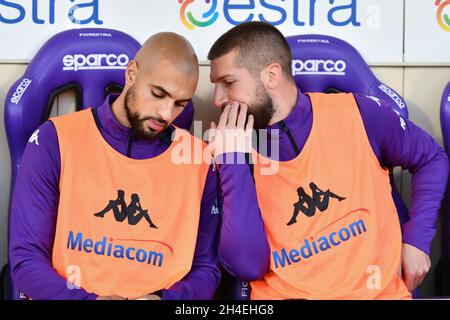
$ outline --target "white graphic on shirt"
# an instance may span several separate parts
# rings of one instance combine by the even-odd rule
[[[211,208],[211,215],[215,215],[219,214],[219,210],[218,206],[217,201],[216,202]]]
[[[400,122],[401,126],[404,131],[406,130],[406,121],[402,118],[400,116]]]
[[[381,106],[381,102],[379,98],[372,96],[366,96],[376,102],[378,105],[379,106]]]
[[[28,143],[32,143],[35,142],[37,146],[38,144],[39,146],[38,138],[39,130],[36,130],[31,136],[29,140],[28,139]]]

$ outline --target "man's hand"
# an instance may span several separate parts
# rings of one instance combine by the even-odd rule
[[[215,157],[228,152],[240,152],[247,153],[251,152],[252,132],[254,121],[253,115],[249,115],[247,120],[247,104],[235,102],[225,107],[217,125],[213,121],[211,124],[209,134],[209,147]]]
[[[402,276],[409,291],[413,292],[422,282],[429,270],[431,265],[430,259],[428,255],[419,249],[413,246],[403,242],[402,249],[402,259],[401,263],[402,267]]]
[[[98,300],[125,300],[127,299],[116,295],[112,295],[110,296],[99,296],[95,299]]]
[[[150,295],[146,295],[136,299],[134,300],[163,300],[158,295],[152,294],[148,294]]]

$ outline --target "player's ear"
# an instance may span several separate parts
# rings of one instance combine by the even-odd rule
[[[125,74],[125,86],[127,87],[131,87],[135,83],[138,73],[138,66],[136,61],[134,60],[132,60],[128,65]]]
[[[273,63],[264,68],[261,72],[261,78],[264,85],[267,89],[275,89],[279,84],[281,80],[282,76],[282,68],[280,64],[278,63]]]

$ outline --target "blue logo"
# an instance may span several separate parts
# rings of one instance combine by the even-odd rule
[[[33,0],[31,4],[31,12],[27,12],[26,8],[20,4],[13,1],[0,0],[0,23],[11,24],[16,24],[21,22],[29,16],[31,15],[31,20],[36,24],[55,24],[55,10],[56,2],[55,0],[43,1]],[[97,25],[102,25],[103,23],[99,16],[100,5],[98,0],[92,0],[88,3],[76,0],[70,0],[70,2],[75,2],[75,4],[69,8],[67,16],[73,24],[82,25],[93,23]],[[92,9],[91,14],[88,18],[82,19],[77,19],[77,12],[81,9],[88,9]],[[48,12],[48,16],[43,16],[41,12]],[[62,1],[58,1],[59,6]],[[6,11],[9,14],[5,14]],[[44,3],[46,7],[43,6]]]
[[[221,8],[218,7],[216,0],[205,0],[209,6],[197,7],[195,9],[186,10],[196,0],[178,0],[181,5],[180,10],[180,19],[187,29],[192,30],[196,27],[207,27],[212,25],[217,21],[221,11],[223,17],[229,24],[234,25],[252,21],[260,21],[269,23],[275,26],[290,22],[296,26],[314,26],[317,20],[327,19],[329,24],[337,27],[341,27],[351,25],[357,27],[361,26],[361,23],[357,21],[357,0],[352,0],[349,4],[341,5],[335,4],[335,0],[323,1],[319,2],[321,6],[328,6],[327,10],[317,9],[317,1],[307,0],[295,0],[291,1],[279,0],[277,4],[272,4],[276,1],[258,0],[250,0],[237,2],[230,0],[224,0]],[[193,16],[200,16],[206,21],[199,21]]]
[[[303,245],[299,250],[294,249],[287,251],[284,247],[279,251],[272,252],[273,259],[275,268],[283,268],[294,263],[298,263],[302,261],[310,258],[332,248],[340,245],[367,232],[367,228],[362,218],[345,227],[341,227],[337,232],[332,232],[325,236],[322,236],[317,240],[313,237],[304,240]]]
[[[114,239],[110,238],[108,242],[105,235],[100,241],[95,241],[92,239],[87,238],[83,239],[83,234],[79,231],[75,237],[74,232],[70,231],[67,242],[67,249],[69,250],[83,252],[87,254],[92,254],[101,256],[105,256],[117,259],[125,259],[160,267],[163,265],[164,254],[159,252],[146,250],[132,246],[126,246],[114,243]]]

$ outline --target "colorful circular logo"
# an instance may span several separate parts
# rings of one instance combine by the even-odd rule
[[[212,4],[208,11],[202,14],[202,18],[205,21],[200,21],[196,19],[191,11],[187,11],[188,6],[195,2],[195,0],[178,0],[181,5],[180,12],[180,18],[182,22],[188,29],[192,30],[196,27],[205,27],[209,26],[214,23],[217,19],[220,13],[216,12],[217,6],[217,0],[205,0],[205,4]]]
[[[443,1],[441,0],[435,0],[435,4],[438,8],[436,16],[437,16],[437,20],[441,28],[445,31],[450,32],[450,18],[449,14],[444,12],[444,8],[449,7],[450,10],[450,0]]]

